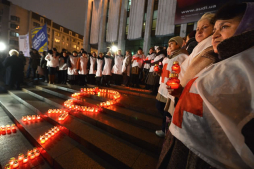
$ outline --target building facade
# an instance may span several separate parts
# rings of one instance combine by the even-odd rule
[[[155,45],[166,46],[170,38],[174,36],[179,36],[184,37],[193,30],[196,29],[197,22],[186,23],[179,25],[174,24],[176,5],[177,0],[85,0],[85,12],[86,10],[84,33],[84,50],[90,51],[91,47],[98,49],[99,52],[105,52],[106,48],[114,44],[118,46],[122,51],[129,50],[134,54],[140,46],[141,46],[146,54],[150,47]]]
[[[60,51],[64,48],[69,51],[73,51],[75,50],[79,51],[83,46],[83,36],[56,23],[51,20],[32,11],[29,11],[11,3],[11,2],[2,0],[4,1],[0,1],[0,40],[6,44],[7,48],[6,50],[11,49],[19,49],[19,35],[24,35],[28,33],[30,34],[30,46],[32,46],[31,31],[33,28],[42,26],[47,23],[48,45],[48,49],[57,48],[58,51]]]

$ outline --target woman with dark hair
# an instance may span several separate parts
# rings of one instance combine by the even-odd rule
[[[170,126],[170,131],[177,139],[177,143],[185,146],[185,149],[191,149],[190,153],[181,159],[188,159],[188,164],[195,164],[198,169],[202,164],[204,169],[212,166],[218,168],[254,168],[254,148],[253,144],[254,140],[253,134],[254,126],[254,110],[253,106],[254,90],[254,80],[253,76],[254,68],[254,42],[253,38],[254,34],[254,3],[243,3],[241,4],[232,4],[222,7],[216,14],[214,18],[215,20],[214,33],[212,37],[212,43],[214,51],[218,55],[218,59],[217,63],[212,65],[198,74],[194,79],[190,80],[183,91],[175,110],[172,122]],[[187,161],[181,160],[181,164],[186,164]],[[193,99],[186,101],[192,96]],[[165,156],[165,152],[161,155]]]
[[[145,78],[143,79],[147,79],[148,75],[151,65],[151,60],[153,60],[156,56],[156,55],[154,51],[154,47],[151,47],[149,50],[149,52],[145,60],[144,61],[144,70]],[[146,83],[146,89],[149,89],[149,87]]]
[[[96,85],[95,84],[95,78],[96,72],[97,56],[95,52],[92,52],[92,56],[91,54],[89,58],[90,63],[89,74],[89,80],[90,84]]]
[[[72,56],[71,54],[67,60],[67,61],[68,71],[67,69],[69,83],[73,85],[73,84],[77,84],[78,82],[78,72],[77,61],[78,63],[77,51],[73,51],[72,53],[74,54]]]
[[[196,32],[196,30],[193,31],[187,35],[186,39],[186,43],[185,46],[184,46],[187,51],[188,51],[189,55],[191,54],[193,50],[196,46],[198,43],[195,38]]]
[[[47,84],[48,82],[48,74],[47,61],[45,59],[46,55],[46,51],[43,51],[42,56],[40,62],[40,67],[42,68],[44,79],[43,79]]]
[[[123,84],[121,85],[125,86],[129,86],[130,80],[130,74],[131,66],[131,62],[132,56],[131,58],[131,53],[128,49],[126,52],[126,53],[123,63],[122,69],[123,75]]]
[[[64,49],[63,49],[59,59],[59,68],[58,72],[59,74],[58,79],[58,83],[66,84],[67,80],[67,68],[68,70],[67,62],[68,58],[67,51]]]

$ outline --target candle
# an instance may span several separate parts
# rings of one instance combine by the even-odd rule
[[[35,153],[33,151],[30,156],[31,159],[34,159],[35,157]]]
[[[40,140],[42,145],[43,144],[45,143],[45,137],[42,137]]]
[[[27,117],[25,116],[23,116],[22,119],[23,122],[26,122],[27,121]]]
[[[12,124],[11,128],[12,130],[16,130],[16,128],[15,124]]]
[[[11,159],[10,157],[9,164],[12,166],[15,160],[15,158],[13,156]]]
[[[40,115],[37,115],[37,120],[40,120],[41,116],[40,118]]]
[[[35,120],[36,118],[36,116],[34,115],[32,115],[32,120]]]
[[[10,164],[6,164],[5,167],[5,169],[11,169],[11,165]]]
[[[166,85],[171,87],[171,89],[178,89],[180,85],[180,80],[178,79],[178,75],[174,73],[173,73],[169,75],[169,79],[166,84]]]
[[[181,69],[180,68],[178,61],[175,61],[172,66],[172,71],[173,71],[178,74],[179,74]]]
[[[35,153],[35,155],[37,158],[40,154],[40,151],[37,149]]]
[[[17,168],[19,165],[18,161],[16,159],[13,164],[13,168]]]
[[[159,72],[159,65],[157,64],[155,64],[154,68],[154,72]]]
[[[27,163],[28,162],[28,158],[25,154],[23,161],[23,163]]]
[[[11,131],[11,126],[10,125],[6,125],[6,129],[8,133],[9,132]]]
[[[18,161],[22,161],[24,158],[24,154],[20,153],[22,154],[19,154],[18,159]]]
[[[48,112],[49,114],[52,113],[52,109],[49,109]]]
[[[79,90],[82,92],[84,92],[84,89],[82,88]]]
[[[110,101],[108,101],[106,102],[108,106],[110,105]]]
[[[29,114],[27,117],[28,122],[29,121],[31,120],[31,116]]]
[[[32,150],[28,150],[27,155],[28,156],[30,156],[33,151]]]

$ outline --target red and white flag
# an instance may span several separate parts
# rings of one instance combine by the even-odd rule
[[[242,133],[243,127],[249,122],[254,119],[254,55],[254,47],[249,49],[213,65],[199,73],[196,78],[192,79],[187,85],[184,90],[175,109],[175,110],[170,128],[171,133],[188,147],[193,152],[208,163],[217,168],[237,168],[241,169],[250,168],[254,168],[254,155],[250,148],[250,144],[246,144],[246,138]]]

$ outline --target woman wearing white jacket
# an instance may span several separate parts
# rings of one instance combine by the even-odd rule
[[[46,61],[47,59],[47,66],[49,70],[49,84],[53,84],[55,80],[55,77],[56,69],[59,65],[59,56],[57,56],[56,52],[54,55],[53,52],[54,51],[50,50],[49,49],[48,54],[45,58]]]

